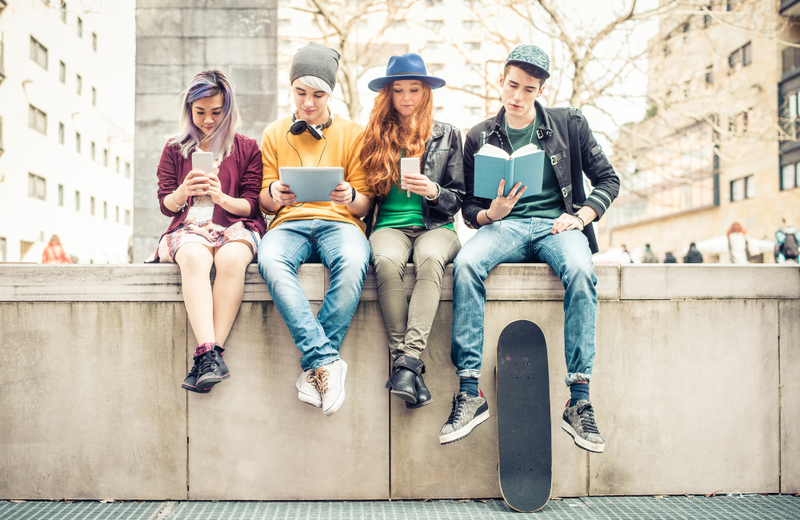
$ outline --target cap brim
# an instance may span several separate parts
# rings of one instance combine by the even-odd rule
[[[545,79],[546,79],[550,77],[550,73],[541,67],[537,65],[525,61],[515,60],[510,60],[505,63],[504,67],[511,64],[512,65],[518,63],[523,63],[527,65],[535,67],[540,72],[545,75]]]
[[[417,80],[426,82],[433,89],[437,89],[446,85],[445,80],[437,77],[429,76],[425,76],[417,74],[411,74],[407,75],[400,75],[377,78],[368,83],[368,88],[374,92],[378,92],[384,88],[389,83],[400,80]]]

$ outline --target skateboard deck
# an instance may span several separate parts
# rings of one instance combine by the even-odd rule
[[[497,351],[497,414],[498,418],[499,474],[501,493],[508,506],[519,512],[533,512],[542,509],[549,501],[552,482],[552,449],[548,366],[546,344],[543,332],[536,324],[526,320],[520,320],[507,325],[500,335]]]

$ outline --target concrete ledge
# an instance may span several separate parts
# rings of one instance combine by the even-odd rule
[[[341,350],[349,366],[344,407],[331,418],[297,400],[294,383],[299,374],[299,354],[254,265],[247,270],[245,298],[226,347],[232,378],[207,395],[188,394],[180,389],[195,342],[181,301],[179,270],[175,265],[90,266],[0,265],[0,335],[7,375],[0,383],[0,498],[240,499],[244,500],[498,497],[494,371],[497,339],[508,322],[529,319],[541,325],[548,343],[551,394],[554,496],[730,492],[800,492],[800,385],[800,293],[797,266],[596,266],[599,298],[598,347],[592,391],[599,426],[608,442],[605,454],[591,455],[578,449],[560,428],[560,415],[566,400],[562,285],[550,268],[543,264],[500,265],[486,281],[488,294],[482,383],[493,417],[465,441],[440,447],[436,435],[448,414],[457,383],[450,357],[452,278],[450,270],[424,359],[427,366],[426,381],[434,397],[431,405],[412,412],[382,388],[389,371],[387,340],[376,297],[374,275],[368,274],[356,314]],[[304,265],[299,280],[317,310],[330,280],[322,265]],[[413,265],[408,268],[406,291],[413,288]]]

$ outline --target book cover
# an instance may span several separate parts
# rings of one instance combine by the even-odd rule
[[[506,179],[503,196],[507,196],[513,186],[520,181],[527,189],[522,199],[541,193],[542,189],[543,169],[545,153],[535,145],[529,144],[517,150],[510,155],[499,147],[486,143],[475,156],[474,169],[474,194],[478,197],[492,199],[497,198],[497,191],[501,180]]]

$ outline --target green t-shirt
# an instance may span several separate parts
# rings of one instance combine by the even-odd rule
[[[403,190],[397,184],[393,183],[389,193],[384,197],[379,210],[378,218],[376,224],[376,229],[387,228],[396,228],[418,226],[425,226],[422,215],[422,204],[424,203],[421,196],[412,192]],[[443,227],[454,230],[453,222],[442,226]],[[405,149],[401,149],[401,157],[405,156]]]
[[[507,217],[507,219],[521,219],[534,217],[555,219],[565,212],[565,208],[561,191],[556,174],[549,160],[545,156],[543,171],[543,179],[542,192],[527,198],[527,193],[523,195],[523,199],[519,200]],[[513,149],[517,150],[530,143],[543,149],[537,136],[536,131],[541,123],[541,116],[538,110],[534,122],[526,128],[520,129],[507,128],[507,133]]]

